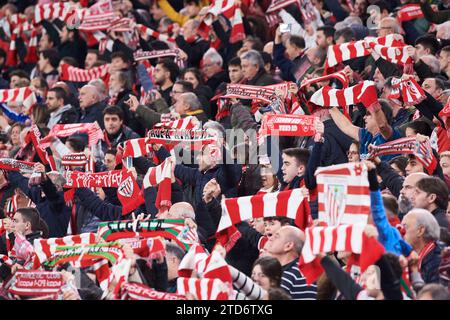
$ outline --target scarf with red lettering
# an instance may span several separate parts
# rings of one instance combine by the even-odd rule
[[[317,106],[326,107],[333,107],[342,106],[347,115],[348,113],[348,106],[353,104],[362,103],[366,108],[370,109],[379,103],[375,83],[372,81],[365,81],[354,86],[343,89],[334,89],[328,86],[322,88],[315,92],[310,98],[310,102]]]
[[[150,220],[135,220],[117,221],[99,222],[97,235],[107,241],[113,241],[125,238],[151,238],[160,236],[164,238],[173,240],[181,247],[187,251],[190,247],[192,245],[199,242],[198,237],[195,230],[188,227],[183,220],[161,219],[154,219]]]
[[[148,36],[155,38],[158,40],[165,42],[175,43],[175,39],[168,36],[160,33],[149,28],[141,24],[137,24],[136,27],[140,33],[145,34]]]
[[[37,163],[32,162],[17,160],[10,158],[1,158],[0,161],[0,169],[11,171],[18,171],[22,173],[33,173],[34,165]]]
[[[68,137],[73,135],[77,133],[86,133],[89,138],[89,148],[97,144],[99,140],[103,140],[104,137],[101,129],[97,122],[87,123],[65,124],[58,124],[54,126],[46,137],[40,141],[40,145],[47,148],[50,144],[51,138],[56,137]]]
[[[353,224],[351,225],[342,225],[331,227],[319,227],[307,228],[305,232],[306,238],[299,261],[299,267],[302,273],[305,277],[308,284],[313,283],[324,271],[321,265],[320,260],[317,256],[320,253],[326,253],[338,251],[347,251],[353,254],[352,258],[361,268],[361,272],[364,272],[369,266],[373,264],[381,258],[385,251],[384,247],[373,237],[367,237],[364,231],[365,224]]]
[[[123,17],[125,18],[121,18],[114,21],[110,24],[107,30],[108,33],[112,31],[117,32],[129,32],[134,30],[133,21],[132,19]]]
[[[407,4],[402,7],[397,13],[397,20],[401,23],[407,21],[423,18],[424,16],[420,6],[420,4]]]
[[[163,292],[157,291],[151,288],[139,283],[131,282],[127,282],[122,285],[120,300],[187,300],[184,296],[172,293]]]
[[[121,18],[115,14],[111,1],[107,0],[99,1],[90,7],[81,11],[81,15],[76,17],[77,24],[79,24],[78,29],[81,31],[90,32],[94,32],[100,30],[106,30],[116,21]]]
[[[133,56],[135,61],[141,61],[149,59],[153,59],[165,57],[174,57],[174,61],[180,68],[184,68],[184,61],[179,57],[180,50],[178,49],[155,50],[151,51],[144,51],[140,49],[133,54]]]
[[[37,270],[18,270],[12,277],[5,286],[7,289],[9,294],[30,297],[39,296],[43,296],[51,294],[58,294],[64,284],[63,276],[60,272],[45,271]]]
[[[395,99],[399,101],[401,105],[408,106],[416,105],[425,99],[426,97],[425,93],[421,86],[418,84],[414,78],[404,79],[392,78],[392,85],[391,83],[392,88],[391,93],[388,98],[391,99]]]
[[[109,68],[109,64],[107,64],[92,68],[87,70],[71,66],[65,63],[61,63],[61,71],[60,80],[64,81],[81,82],[88,82],[88,81],[100,78],[104,78],[108,73]]]
[[[402,138],[392,141],[376,146],[372,146],[368,157],[372,158],[385,155],[398,154],[413,154],[422,164],[426,168],[428,173],[431,174],[435,171],[438,162],[432,150],[430,141],[428,138],[423,142],[419,142],[415,136],[408,137]]]
[[[61,166],[65,167],[71,170],[75,167],[81,167],[84,169],[86,169],[86,164],[88,163],[88,159],[85,153],[81,152],[79,153],[74,153],[68,154],[63,156],[61,160]],[[87,171],[91,171],[89,170],[87,170]]]
[[[0,90],[0,102],[14,102],[21,103],[25,108],[27,113],[30,109],[37,101],[35,93],[32,91],[31,87],[21,87],[23,88],[7,89]]]
[[[217,232],[224,230],[240,222],[254,218],[279,216],[293,219],[296,225],[303,230],[312,223],[308,199],[303,194],[301,188],[291,190],[243,197],[234,198],[230,198],[222,200],[222,213]]]
[[[172,163],[167,159],[159,165],[155,167],[150,167],[147,172],[143,180],[143,188],[145,189],[158,186],[157,197],[156,196],[155,207],[161,212],[169,209],[172,205],[171,198],[172,169]]]

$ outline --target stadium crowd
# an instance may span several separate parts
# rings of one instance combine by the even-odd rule
[[[0,1],[0,299],[126,300],[148,299],[155,300],[450,300],[450,0],[435,0],[128,0],[70,1]]]

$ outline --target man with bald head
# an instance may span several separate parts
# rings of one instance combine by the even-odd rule
[[[187,219],[185,218],[195,219],[195,214],[194,209],[190,203],[186,202],[176,202],[178,203],[173,204],[168,211],[158,214],[157,217],[159,219]]]
[[[297,300],[313,300],[317,299],[317,287],[315,284],[307,285],[304,277],[298,267],[298,262],[303,246],[305,238],[303,231],[293,226],[283,226],[270,237],[265,247],[267,254],[278,259],[283,268],[281,287],[291,295],[292,299]]]
[[[101,128],[104,129],[103,115],[103,111],[106,107],[106,103],[101,100],[101,96],[98,91],[97,87],[93,85],[85,85],[80,89],[79,94],[79,102],[81,110],[81,116],[79,122],[82,123],[91,123],[97,121]]]

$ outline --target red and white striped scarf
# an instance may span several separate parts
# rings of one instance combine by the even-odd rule
[[[388,98],[393,99],[399,100],[402,105],[406,106],[410,106],[415,105],[424,100],[426,97],[425,93],[421,86],[418,84],[414,78],[404,79],[399,79],[394,77],[391,84],[392,88],[391,93]]]
[[[240,222],[254,218],[267,217],[285,217],[293,219],[298,227],[304,230],[312,221],[310,214],[308,199],[304,197],[301,188],[291,190],[243,197],[231,198],[222,200],[222,214],[217,231],[219,232],[232,226]]]
[[[419,262],[418,260],[419,271],[421,270],[423,259],[432,251],[436,248],[436,243],[433,241],[429,241],[425,246],[420,252],[419,255]]]
[[[216,138],[212,136],[209,132],[205,130],[189,129],[153,129],[148,131],[147,135],[148,143],[162,144],[166,146],[173,146],[179,143],[193,144],[196,147],[217,142],[216,141]]]
[[[231,24],[230,43],[235,43],[241,41],[245,39],[245,34],[243,22],[242,17],[242,12],[238,5],[235,2],[235,0],[214,0],[210,6],[207,12],[208,13],[214,16],[222,15],[228,19]],[[208,35],[213,21],[209,16],[203,20],[198,29],[198,34],[206,40],[209,40]]]
[[[370,197],[368,180],[367,175],[367,167],[362,163],[346,163],[317,169],[315,173],[317,181],[318,189],[319,216],[318,220],[324,222],[329,226],[336,226],[342,224],[348,224],[361,223],[366,224],[370,213]]]
[[[121,19],[116,14],[110,0],[103,0],[105,1],[100,1],[88,8],[81,11],[81,24],[77,27],[81,31],[90,31],[107,30],[115,21]]]
[[[31,36],[28,43],[27,48],[27,53],[24,59],[25,64],[26,63],[37,63],[38,59],[37,44],[38,44],[37,35],[37,30],[33,29],[31,33]]]
[[[184,296],[176,294],[164,292],[157,291],[142,284],[133,282],[127,282],[122,285],[120,300],[187,300]]]
[[[412,59],[408,53],[408,48],[406,45],[397,47],[392,47],[381,45],[370,41],[369,46],[385,60],[395,64],[404,65],[408,65],[413,63]]]
[[[299,267],[302,273],[305,277],[308,284],[313,283],[324,271],[321,265],[320,260],[317,256],[319,253],[340,252],[344,251],[359,255],[359,259],[353,255],[353,259],[359,262],[362,273],[371,265],[378,261],[385,251],[384,247],[373,237],[367,237],[364,232],[365,224],[353,224],[351,225],[342,225],[331,227],[319,227],[307,228],[305,232],[306,238],[303,246],[302,253],[299,259]]]
[[[385,155],[398,154],[413,154],[422,164],[426,168],[428,173],[431,174],[435,171],[438,162],[433,152],[429,138],[428,138],[423,142],[418,142],[416,136],[412,136],[394,140],[377,146],[373,146],[369,155],[368,154],[369,159]]]
[[[112,22],[107,30],[108,33],[112,31],[117,32],[129,32],[134,30],[134,22],[132,19],[123,17]]]
[[[304,24],[310,23],[317,20],[317,17],[314,6],[311,2],[310,0],[300,0],[300,10]]]
[[[107,64],[92,68],[87,70],[71,66],[65,63],[61,63],[61,71],[60,80],[64,81],[81,82],[86,82],[97,79],[105,77],[108,73],[109,69],[109,64]]]
[[[187,117],[180,119],[172,121],[167,121],[159,123],[154,125],[154,128],[178,129],[193,129],[198,127],[198,120],[197,122],[194,116],[187,116]]]
[[[73,13],[72,6],[69,2],[57,2],[53,3],[41,4],[35,6],[34,13],[35,11],[34,23],[37,24],[44,20],[52,21],[58,18],[64,21]]]
[[[136,27],[141,34],[145,34],[156,39],[164,42],[175,43],[175,38],[170,37],[166,35],[162,34],[147,27],[141,24],[137,24]]]
[[[33,173],[34,165],[37,163],[33,162],[32,162],[17,160],[10,158],[1,158],[0,161],[0,169],[11,171],[18,171],[22,173]]]
[[[420,4],[405,4],[397,13],[397,19],[399,22],[403,22],[417,19],[425,17],[424,16]]]
[[[77,133],[86,133],[89,138],[88,142],[89,148],[97,144],[99,140],[103,140],[104,138],[103,132],[97,122],[87,123],[63,124],[58,124],[53,126],[51,130],[47,136],[41,140],[39,144],[43,147],[49,147],[51,143],[51,138],[56,137],[68,137],[73,135]]]
[[[149,59],[153,59],[167,57],[172,57],[176,58],[174,60],[180,68],[184,68],[184,61],[179,57],[180,50],[178,49],[155,50],[151,51],[144,51],[140,49],[133,54],[133,56],[135,61],[141,61]]]
[[[304,79],[301,84],[299,90],[301,90],[311,85],[316,83],[333,79],[336,79],[342,83],[344,89],[348,87],[348,79],[344,71],[345,70],[342,70],[337,72],[320,77],[308,79]]]
[[[36,269],[40,267],[42,263],[52,256],[57,246],[65,246],[82,245],[86,245],[96,243],[96,234],[92,233],[83,233],[83,234],[68,236],[59,238],[39,239],[34,240],[34,245],[35,255],[34,260],[33,269]]]
[[[124,142],[124,148],[122,158],[131,157],[135,158],[145,156],[149,153],[151,148],[151,144],[148,143],[148,139],[146,138],[139,138],[135,139],[131,139]]]
[[[44,165],[49,165],[51,168],[51,170],[57,170],[55,161],[52,155],[47,152],[47,146],[42,146],[41,143],[41,134],[39,128],[35,125],[33,125],[28,132],[24,140],[25,140],[25,145],[27,145],[32,144],[41,161]]]
[[[172,163],[167,159],[159,165],[155,167],[150,167],[147,172],[143,180],[143,188],[146,189],[152,187],[158,186],[158,190],[155,205],[156,208],[161,212],[171,207],[172,204],[171,199],[172,168]]]
[[[374,105],[379,103],[375,83],[372,81],[365,81],[354,86],[343,89],[334,89],[328,86],[322,88],[317,91],[311,96],[310,101],[317,106],[326,107],[332,107],[343,106],[347,114],[348,112],[348,106],[353,104],[362,103],[365,107],[370,109]]]
[[[81,153],[74,153],[68,154],[63,156],[61,160],[61,166],[68,168],[70,170],[74,170],[71,168],[76,167],[81,167],[86,168],[87,162],[88,164],[88,159],[85,153],[83,152],[79,152]]]
[[[377,48],[377,50],[381,50],[381,48],[396,47],[401,47],[405,46],[402,36],[397,34],[393,34],[382,37],[375,38],[371,37],[368,37],[362,40],[340,44],[333,45],[328,47],[327,58],[325,68],[327,69],[336,65],[342,62],[352,59],[369,55],[371,53],[367,50],[367,46],[371,44],[376,44],[382,46]]]
[[[9,49],[7,53],[7,57],[5,63],[6,66],[8,66],[12,67],[17,65],[18,64],[17,55],[16,41],[18,37],[19,36],[15,33],[13,33],[10,40],[10,44]]]
[[[204,249],[204,248],[199,245],[193,245],[183,258],[178,268],[178,275],[181,277],[191,277],[194,270],[199,278],[204,278],[219,279],[225,283],[232,283],[232,278],[229,267],[221,255],[217,250],[213,250],[211,254],[207,254]]]
[[[21,87],[23,88],[8,89],[0,90],[0,102],[14,102],[21,103],[25,108],[27,112],[37,101],[35,93],[32,91],[31,87]]]
[[[195,278],[187,278],[179,277],[177,280],[177,294],[184,295],[188,293],[194,295],[196,299],[201,300],[228,300],[231,293],[230,287],[218,279],[209,279],[205,278],[201,279]]]
[[[271,4],[270,4],[265,13],[266,15],[266,20],[270,28],[271,28],[282,22],[282,20],[278,14],[279,11],[292,4],[298,4],[300,10],[301,6],[301,5],[299,0],[272,0]]]

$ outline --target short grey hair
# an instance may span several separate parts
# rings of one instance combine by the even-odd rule
[[[216,121],[210,120],[203,125],[203,130],[212,129],[217,131],[222,135],[220,136],[225,137],[226,131],[223,125]]]
[[[440,64],[438,58],[433,55],[429,54],[427,55],[425,55],[420,58],[424,63],[428,65],[433,73],[438,74],[440,73]]]
[[[401,30],[400,26],[397,19],[392,17],[386,17],[380,20],[380,25],[382,21],[388,21],[392,23],[394,33],[399,34],[400,34]]]
[[[166,242],[166,247],[165,249],[167,254],[170,254],[174,256],[181,261],[185,255],[185,253],[177,244],[170,242]]]
[[[443,33],[444,38],[442,39],[446,40],[450,39],[450,21],[447,21],[441,24],[437,25],[436,24],[436,29],[437,33],[440,33],[441,29],[442,30],[444,34]]]
[[[223,59],[221,55],[219,54],[217,50],[213,48],[210,48],[204,53],[203,58],[203,59],[207,59],[206,58],[210,59],[212,63],[219,65],[221,68],[223,65]]]
[[[241,60],[245,59],[250,61],[253,65],[259,66],[259,68],[264,68],[264,61],[261,54],[258,51],[254,50],[249,50],[241,55],[240,58]]]
[[[100,100],[104,100],[106,97],[108,95],[106,86],[102,79],[93,79],[95,80],[90,80],[87,85],[91,85],[97,88],[97,91],[100,97]]]
[[[183,99],[185,103],[189,105],[191,111],[194,111],[202,108],[201,103],[198,98],[194,93],[190,92],[187,92],[180,95],[180,99]]]
[[[414,208],[409,212],[414,214],[416,218],[416,228],[422,226],[425,228],[424,239],[428,241],[435,241],[439,240],[440,236],[440,228],[438,223],[435,217],[428,210],[424,209]]]

